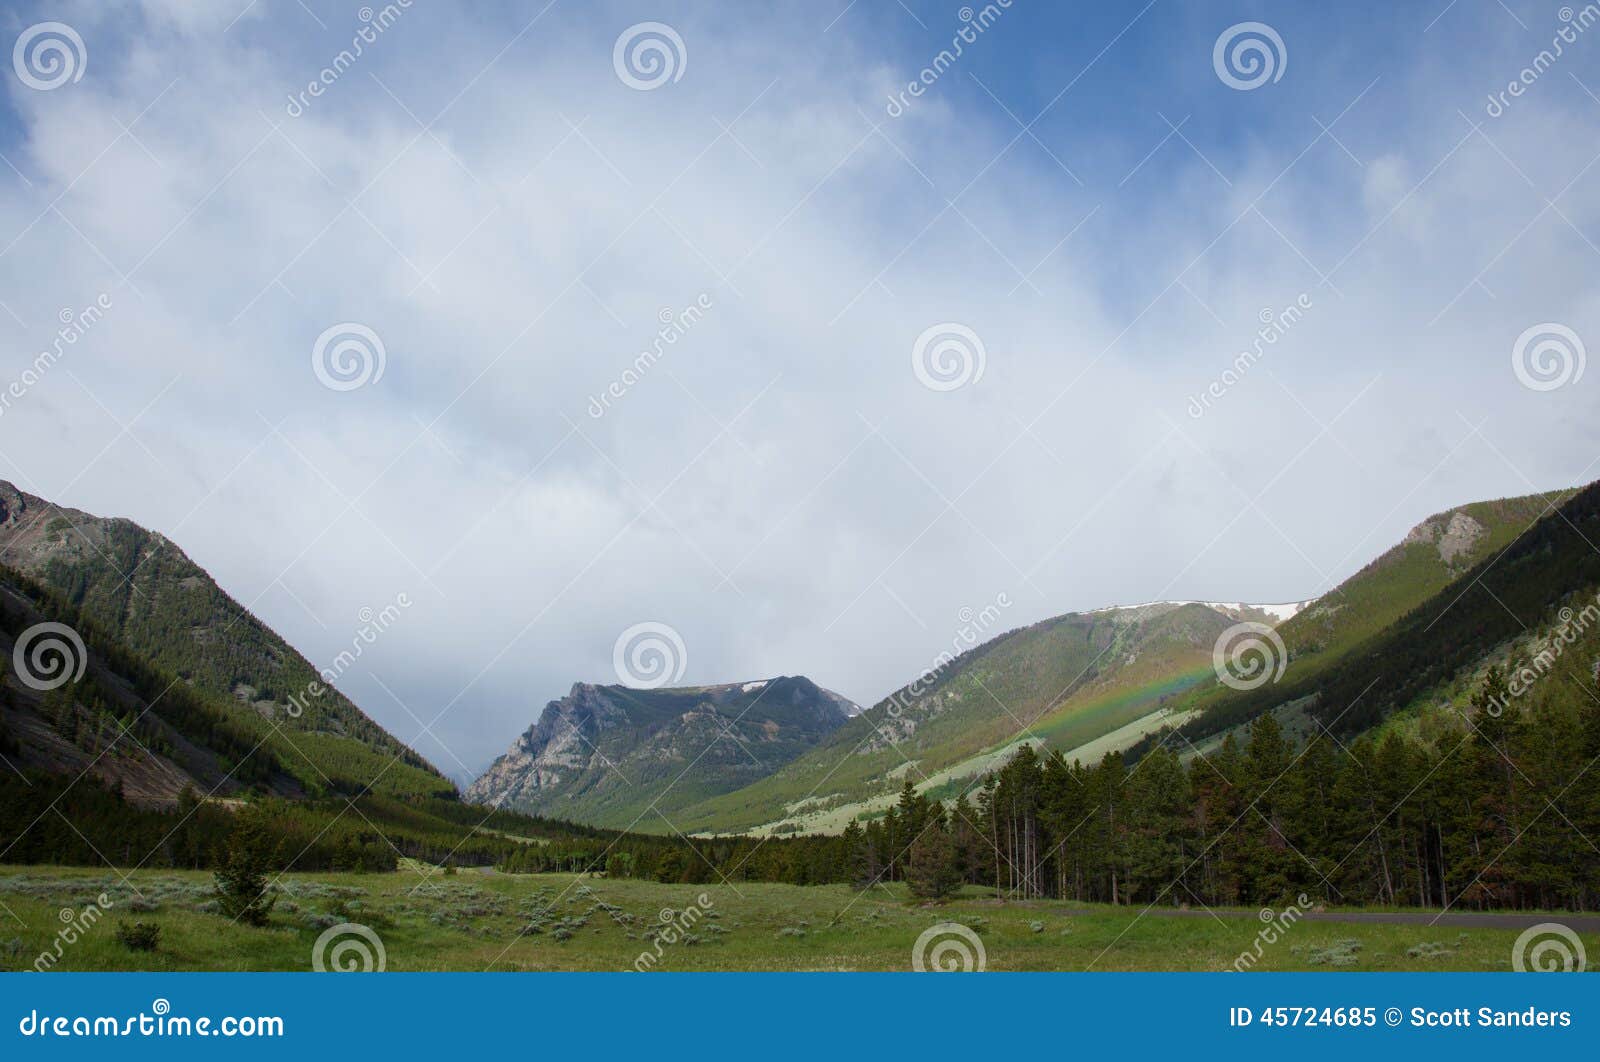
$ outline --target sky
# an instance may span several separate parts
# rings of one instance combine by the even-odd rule
[[[328,665],[386,605],[406,604],[338,684],[377,720],[457,778],[478,772],[575,682],[719,683],[799,673],[866,705],[916,677],[988,608],[995,633],[1069,611],[1162,599],[1284,602],[1323,593],[1441,509],[1600,479],[1600,368],[1581,373],[1600,324],[1600,9],[1523,0],[1315,3],[944,4],[924,2],[407,4],[5,1],[0,38],[15,42],[0,111],[0,476],[47,499],[160,530],[320,667]],[[101,309],[43,373],[28,368],[90,306]]]

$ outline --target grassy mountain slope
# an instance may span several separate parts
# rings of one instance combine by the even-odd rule
[[[577,684],[565,698],[550,702],[535,724],[467,790],[468,800],[600,825],[660,832],[673,830],[679,809],[753,782],[810,750],[845,723],[856,706],[802,677],[782,677],[762,682],[656,690]]]
[[[280,747],[291,774],[304,778],[311,791],[356,791],[370,782],[379,793],[452,795],[455,787],[416,753],[391,736],[335,689],[310,698],[305,693],[319,677],[313,665],[216,585],[209,575],[167,539],[125,519],[106,519],[55,505],[0,481],[0,563],[39,583],[75,614],[69,625],[92,624],[108,643],[123,646],[146,669],[171,675],[251,735],[271,734]],[[298,713],[286,710],[293,695],[306,705]]]
[[[1384,553],[1328,594],[1312,603],[1279,629],[1292,658],[1302,668],[1323,666],[1385,628],[1462,576],[1473,566],[1499,553],[1535,522],[1577,494],[1576,489],[1470,504],[1432,516],[1413,529],[1402,542]]]
[[[588,867],[618,839],[602,831],[462,804],[436,775],[348,737],[282,727],[230,697],[184,683],[112,635],[58,593],[12,568],[0,566],[0,862],[207,868],[225,856],[236,817],[247,804],[266,813],[274,840],[271,860],[276,869],[394,870],[403,858],[480,866],[533,857],[540,868]],[[72,629],[82,649],[56,630],[40,629],[45,623]],[[48,638],[64,652],[39,653]]]
[[[7,665],[0,672],[0,751],[15,773],[34,771],[61,777],[89,776],[140,806],[171,808],[185,788],[222,798],[249,792],[294,799],[371,791],[396,796],[454,795],[435,772],[349,737],[288,728],[231,698],[182,681],[103,628],[88,612],[26,575],[0,565],[0,650]],[[51,690],[24,674],[16,654],[17,642],[43,623],[71,628],[84,645],[82,677]],[[63,640],[47,635],[26,643],[31,651],[50,641],[67,648],[69,668],[76,667],[78,652]],[[55,677],[41,668],[33,679]]]
[[[1210,654],[1216,638],[1236,617],[1208,605],[1166,603],[1061,616],[1004,634],[955,658],[925,682],[905,687],[844,726],[813,751],[746,788],[686,808],[673,820],[688,831],[742,830],[775,825],[782,832],[839,826],[828,813],[857,804],[868,810],[898,790],[906,776],[936,792],[961,787],[983,771],[985,755],[1027,734],[1068,748],[1156,711],[1162,699],[1210,674]]]
[[[141,806],[175,806],[184,787],[229,796],[253,785],[280,796],[302,796],[303,788],[272,750],[256,748],[262,735],[236,718],[232,710],[185,688],[163,692],[163,678],[84,623],[46,591],[11,570],[0,572],[0,658],[5,679],[0,685],[0,757],[19,777],[26,771],[66,777],[86,776]],[[50,692],[22,679],[14,662],[17,640],[38,624],[63,623],[78,629],[86,644],[86,665],[81,679]]]
[[[1009,634],[958,659],[918,698],[903,690],[839,732],[814,752],[750,787],[684,810],[685,829],[836,830],[851,818],[882,811],[907,774],[930,796],[951,797],[997,766],[1024,742],[1038,742],[1091,760],[1114,748],[1128,748],[1158,729],[1216,711],[1219,722],[1244,696],[1215,681],[1211,653],[1220,633],[1239,619],[1273,623],[1273,617],[1220,605],[1168,603],[1061,617]],[[1335,667],[1381,632],[1502,550],[1574,490],[1464,505],[1426,519],[1399,543],[1328,594],[1276,626],[1287,647],[1290,676],[1309,680]],[[1209,726],[1186,725],[1185,736],[1216,732]]]
[[[1281,695],[1283,691],[1313,689],[1317,677],[1343,661],[1436,594],[1442,593],[1476,565],[1495,557],[1535,523],[1578,493],[1578,488],[1468,504],[1430,516],[1415,527],[1402,540],[1331,591],[1309,603],[1277,629],[1288,655],[1284,678],[1263,691],[1238,692],[1205,675],[1189,694],[1171,702],[1174,716],[1163,725],[1179,726],[1185,737],[1213,736],[1266,710],[1281,710],[1296,698]],[[1305,727],[1316,728],[1300,705],[1282,720],[1298,732]],[[1200,723],[1197,718],[1210,716],[1213,722]]]
[[[1506,517],[1504,525],[1480,536],[1484,543],[1462,558],[1453,580],[1435,587],[1431,578],[1410,578],[1403,583],[1411,594],[1432,589],[1388,624],[1370,633],[1371,623],[1347,623],[1343,638],[1307,650],[1307,637],[1324,628],[1283,628],[1291,659],[1281,680],[1250,691],[1214,693],[1195,702],[1201,713],[1179,728],[1186,738],[1197,740],[1295,702],[1323,725],[1343,734],[1369,729],[1433,691],[1444,690],[1529,631],[1552,622],[1562,608],[1587,603],[1600,579],[1600,482],[1579,490],[1485,504]],[[1341,602],[1334,593],[1321,600],[1338,609],[1359,607],[1363,595],[1389,601],[1392,610],[1405,600],[1391,582],[1380,595],[1374,583],[1395,569],[1415,576],[1419,560],[1433,563],[1426,550],[1438,551],[1438,543],[1419,543],[1409,538],[1357,577],[1368,580]],[[1329,612],[1314,606],[1302,614],[1320,622]],[[1486,512],[1483,506],[1468,506],[1467,514]]]

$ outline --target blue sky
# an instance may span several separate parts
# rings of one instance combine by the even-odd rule
[[[1486,106],[1568,25],[1548,2],[1039,4],[1015,0],[900,114],[887,104],[961,29],[960,6],[925,3],[444,5],[415,0],[318,96],[291,103],[363,26],[358,3],[6,3],[0,29],[13,42],[43,21],[68,24],[83,42],[80,79],[36,89],[11,70],[0,106],[0,329],[11,382],[51,342],[58,313],[107,297],[112,309],[0,418],[0,475],[56,501],[161,529],[320,665],[349,645],[362,613],[406,595],[415,604],[341,683],[378,720],[457,775],[481,766],[574,681],[612,681],[616,637],[641,621],[670,625],[685,644],[684,683],[802,673],[865,703],[886,695],[948,646],[963,614],[1006,597],[1005,627],[1077,609],[1160,598],[1278,601],[1310,597],[1352,573],[1427,515],[1465,501],[1557,488],[1600,476],[1594,376],[1576,377],[1577,343],[1599,336],[1600,26],[1582,32],[1496,116]],[[1247,21],[1273,27],[1281,76],[1246,91],[1228,86],[1212,62],[1216,41]],[[383,371],[356,387],[329,388],[311,367],[319,336],[355,324],[383,343]],[[637,90],[613,66],[616,42],[647,20],[673,28],[680,77]],[[1548,389],[1524,386],[1512,363],[1522,334],[1550,324],[1574,377]],[[930,388],[913,368],[920,336],[951,324],[965,330],[955,349],[961,386]],[[1301,307],[1242,374],[1229,368],[1289,306]],[[702,308],[640,373],[637,360],[691,306]]]

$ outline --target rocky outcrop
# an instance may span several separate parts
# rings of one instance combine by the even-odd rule
[[[1402,545],[1421,543],[1435,546],[1442,561],[1448,565],[1454,565],[1457,559],[1468,557],[1488,529],[1481,523],[1461,510],[1452,513],[1431,518],[1411,530],[1404,539]]]
[[[651,829],[680,802],[730,790],[759,779],[813,748],[860,710],[854,703],[799,676],[713,686],[652,690],[578,683],[563,698],[549,702],[535,723],[465,791],[467,800],[594,824]]]
[[[537,803],[542,795],[555,791],[590,766],[596,749],[595,739],[601,729],[614,727],[626,719],[626,713],[608,698],[603,687],[580,683],[574,684],[567,697],[549,702],[537,721],[465,791],[467,800],[493,806]]]

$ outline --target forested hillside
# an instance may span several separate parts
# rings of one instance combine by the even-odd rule
[[[353,739],[386,759],[399,757],[412,767],[437,775],[439,793],[453,786],[412,750],[387,733],[330,684],[322,683],[314,666],[222,589],[174,543],[127,520],[101,518],[36,498],[0,480],[0,563],[26,574],[56,592],[72,608],[152,666],[179,679],[198,692],[226,698],[243,712],[275,719],[286,729]],[[314,738],[305,742],[308,755],[339,755],[339,747]]]
[[[554,814],[592,824],[666,833],[681,807],[749,784],[817,746],[858,711],[854,704],[805,678],[784,676],[766,680],[699,687],[652,689],[575,684],[567,696],[549,703],[537,721],[466,791],[468,800],[540,814]]]
[[[882,815],[908,778],[925,797],[949,801],[1007,760],[1021,744],[1098,759],[1102,748],[1150,748],[1163,727],[1183,725],[1185,736],[1198,741],[1318,689],[1321,676],[1361,672],[1358,661],[1407,614],[1451,586],[1469,586],[1475,565],[1485,566],[1576,490],[1467,504],[1430,517],[1352,577],[1284,620],[1248,606],[1193,602],[1168,602],[1056,617],[1000,636],[946,660],[840,729],[814,750],[742,789],[686,806],[672,818],[684,831],[839,831],[849,821]],[[1242,620],[1276,627],[1284,643],[1287,667],[1281,682],[1243,694],[1217,681],[1212,653],[1223,632]],[[1446,672],[1482,655],[1485,640],[1451,633],[1461,651],[1441,657]],[[1391,687],[1394,697],[1412,696],[1441,673],[1435,669],[1419,683]],[[1358,730],[1386,714],[1364,709],[1349,720]],[[1507,632],[1497,627],[1488,644]]]
[[[321,772],[336,790],[372,784],[381,792],[452,793],[455,786],[402,742],[398,742],[320,676],[311,663],[230,596],[172,542],[127,520],[109,520],[55,505],[0,481],[0,563],[49,593],[52,613],[71,614],[63,621],[75,628],[92,624],[107,649],[117,648],[141,668],[173,678],[188,692],[233,719],[228,725],[244,734],[262,734],[261,721],[269,721],[272,732],[297,734],[290,756],[315,790]]]
[[[1586,840],[1600,833],[1600,699],[1595,690],[1600,657],[1600,605],[1591,594],[1541,632],[1530,654],[1515,658],[1510,676],[1495,668],[1469,703],[1438,715],[1416,736],[1364,736],[1344,744],[1325,734],[1298,747],[1287,739],[1270,713],[1255,720],[1244,743],[1229,737],[1214,754],[1183,757],[1177,736],[1132,764],[1116,753],[1087,766],[1025,748],[977,791],[946,808],[905,787],[896,806],[879,821],[850,825],[842,836],[773,840],[722,838],[694,841],[698,858],[628,851],[624,844],[613,870],[682,881],[758,879],[801,883],[906,881],[916,895],[935,899],[969,883],[1011,898],[1047,897],[1136,905],[1252,905],[1282,903],[1303,895],[1328,904],[1591,910],[1600,904],[1600,853]]]
[[[1598,482],[1578,491],[1541,518],[1532,519],[1514,536],[1378,631],[1344,645],[1327,661],[1295,651],[1288,624],[1284,629],[1291,653],[1282,680],[1245,691],[1221,689],[1200,704],[1200,714],[1180,727],[1185,738],[1194,741],[1249,720],[1280,705],[1303,700],[1320,722],[1346,736],[1366,730],[1477,662],[1504,643],[1550,621],[1563,606],[1579,599],[1600,580],[1600,486]]]
[[[805,830],[832,809],[859,806],[865,801],[891,802],[906,778],[946,796],[972,784],[987,768],[974,758],[1028,734],[1067,744],[1089,740],[1157,710],[1163,699],[1211,677],[1210,658],[1215,638],[1235,620],[1216,608],[1196,603],[1161,603],[1057,617],[1000,635],[957,655],[940,658],[925,674],[843,726],[812,751],[745,788],[686,807],[673,819],[686,831],[742,830],[779,821],[788,830]]]
[[[649,693],[597,687],[590,714],[556,712],[537,740],[536,783],[559,790],[569,745],[557,732],[614,712],[614,732],[671,761],[684,734],[719,719],[775,752],[823,742],[791,763],[796,769],[821,752],[864,748],[873,784],[898,783],[895,802],[831,835],[693,837],[622,833],[464,803],[421,761],[356,738],[336,714],[315,729],[294,728],[211,681],[180,678],[125,638],[151,627],[101,623],[108,596],[94,578],[68,592],[0,566],[0,659],[38,661],[16,647],[52,624],[81,638],[82,668],[57,682],[0,670],[0,861],[193,868],[222,864],[245,838],[261,838],[259,859],[276,870],[393,870],[404,859],[515,872],[567,871],[685,883],[751,880],[805,884],[902,882],[929,900],[971,884],[1010,898],[1052,897],[1121,904],[1265,905],[1304,895],[1332,904],[1591,909],[1600,904],[1600,855],[1588,841],[1600,828],[1600,558],[1600,486],[1588,487],[1517,536],[1451,519],[1402,548],[1432,550],[1455,579],[1372,634],[1307,649],[1306,632],[1326,628],[1327,609],[1284,631],[1302,652],[1328,661],[1297,672],[1295,656],[1281,681],[1216,700],[1197,720],[1086,764],[1022,743],[991,771],[945,795],[888,772],[892,755],[948,756],[959,724],[994,717],[974,707],[981,692],[1048,709],[1187,670],[1234,615],[1191,602],[1062,618],[1009,634],[960,656],[862,718],[845,721],[848,706],[801,678],[760,683]],[[1428,582],[1392,595],[1378,567],[1344,587],[1350,608],[1366,594],[1396,605]],[[1320,724],[1300,738],[1284,733],[1275,707],[1300,704]],[[580,793],[598,776],[579,764]],[[501,780],[527,782],[513,762]],[[138,608],[165,614],[161,596]],[[1046,696],[1059,679],[1071,693]]]

